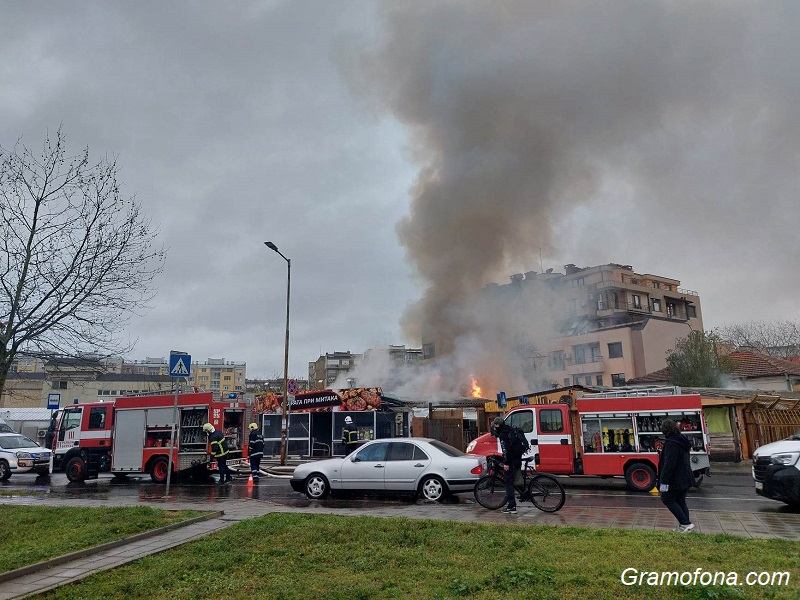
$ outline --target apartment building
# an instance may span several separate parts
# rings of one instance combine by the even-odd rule
[[[580,268],[573,264],[566,265],[562,274],[549,269],[544,273],[530,272],[512,275],[510,283],[505,285],[489,284],[483,292],[502,306],[511,308],[523,318],[550,319],[550,334],[547,339],[535,339],[537,352],[532,354],[530,369],[536,371],[539,379],[555,387],[576,385],[595,386],[621,386],[631,379],[665,368],[667,352],[692,330],[703,330],[700,300],[697,292],[682,288],[679,280],[663,276],[634,272],[632,265],[611,264]],[[423,338],[423,351],[427,360],[452,346],[452,340]],[[526,316],[526,299],[531,299],[533,294],[537,299],[539,310],[530,309],[530,315]],[[547,303],[548,311],[540,310],[543,299]]]
[[[131,394],[169,392],[172,387],[172,378],[166,375],[152,375],[145,373],[120,373],[110,372],[104,361],[85,357],[54,357],[47,361],[41,360],[42,371],[11,371],[8,375],[0,402],[0,407],[29,408],[40,408],[48,406],[48,396],[55,395],[62,406],[76,402],[94,402]]]
[[[363,355],[351,353],[349,350],[342,352],[338,351],[322,355],[315,361],[308,363],[308,385],[313,389],[325,389],[335,382],[340,375],[353,369],[356,360]]]
[[[218,393],[222,396],[232,392],[244,392],[246,387],[246,362],[232,361],[227,361],[223,358],[219,359],[209,358],[204,362],[192,361],[188,385],[202,391],[208,391]],[[169,360],[165,357],[148,357],[144,360],[123,363],[121,369],[123,373],[131,373],[169,376]]]
[[[608,264],[589,268],[566,265],[559,292],[566,302],[565,327],[561,330],[564,336],[554,341],[548,353],[548,370],[554,382],[565,385],[587,385],[622,386],[628,380],[665,367],[667,353],[692,330],[703,331],[699,293],[681,287],[679,280],[657,275],[636,273],[630,265]]]

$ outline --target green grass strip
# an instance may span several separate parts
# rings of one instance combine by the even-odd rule
[[[53,558],[189,519],[204,513],[192,510],[168,511],[155,509],[143,506],[102,508],[34,506],[16,506],[2,505],[0,512],[0,572],[5,572]]]
[[[755,540],[723,535],[680,534],[668,532],[518,525],[476,524],[422,520],[295,514],[272,514],[238,523],[203,539],[58,589],[46,596],[54,598],[168,598],[172,599],[221,598],[319,599],[327,600],[463,598],[476,599],[517,598],[553,599],[688,598],[729,599],[750,598],[795,599],[800,597],[800,543],[781,540]],[[788,571],[790,580],[786,586],[623,585],[619,577],[626,568],[648,571],[688,572],[699,568],[704,571],[734,573],[742,579],[749,572]]]

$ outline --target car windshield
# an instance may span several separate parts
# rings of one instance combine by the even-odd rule
[[[37,443],[23,435],[11,435],[7,436],[0,436],[0,446],[4,449],[33,448],[38,447]]]
[[[436,440],[430,440],[430,445],[448,456],[467,456],[467,454],[460,450],[454,447],[440,441]]]

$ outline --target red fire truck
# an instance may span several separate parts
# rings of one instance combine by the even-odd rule
[[[662,419],[673,419],[691,443],[690,458],[696,486],[709,471],[709,441],[700,396],[695,394],[681,394],[679,388],[662,388],[654,390],[630,390],[594,394],[581,392],[576,399],[566,395],[559,403],[517,405],[505,414],[505,424],[521,428],[531,445],[529,453],[535,457],[536,468],[546,473],[572,475],[588,475],[604,477],[624,476],[628,487],[635,491],[649,491],[655,486],[659,451],[664,438],[660,431]],[[489,456],[502,454],[498,440],[487,433],[473,440],[467,447],[467,453]]]
[[[64,470],[70,482],[96,478],[100,472],[110,472],[119,477],[137,473],[148,473],[156,483],[166,482],[169,468],[170,438],[174,421],[177,446],[172,453],[173,474],[184,472],[204,476],[215,466],[212,462],[207,437],[202,430],[203,424],[209,422],[217,429],[224,431],[231,451],[230,458],[242,458],[245,440],[245,404],[233,401],[214,401],[212,393],[184,393],[177,396],[177,422],[175,418],[175,394],[121,397],[109,402],[76,404],[63,408],[59,417],[53,441],[54,470]]]

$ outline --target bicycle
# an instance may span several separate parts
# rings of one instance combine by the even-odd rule
[[[557,479],[551,475],[537,472],[529,465],[534,459],[530,457],[524,459],[521,470],[522,482],[515,485],[519,501],[530,500],[539,510],[550,513],[558,511],[563,507],[566,498],[565,489]],[[487,474],[480,478],[474,487],[474,496],[477,502],[486,509],[495,510],[504,506],[506,502],[505,480],[503,474],[503,465],[501,460],[495,457],[487,457],[487,463],[489,468]]]

